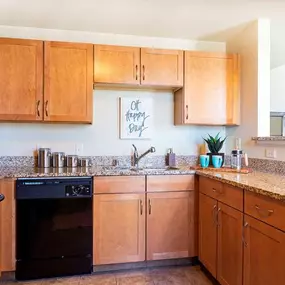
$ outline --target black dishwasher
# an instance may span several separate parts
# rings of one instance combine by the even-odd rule
[[[50,178],[18,179],[16,183],[16,272],[15,276],[17,280],[24,280],[51,277],[82,274],[91,273],[92,269],[93,233],[92,226],[93,222],[92,207],[92,178],[81,177],[69,178]]]

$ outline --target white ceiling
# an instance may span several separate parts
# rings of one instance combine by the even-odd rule
[[[186,0],[79,0],[0,0],[0,25],[18,26],[85,31],[150,36],[211,40],[221,40],[214,37],[219,32],[252,20],[262,17],[271,18],[272,54],[272,68],[285,63],[285,39],[284,35],[285,19],[285,0],[279,0]]]

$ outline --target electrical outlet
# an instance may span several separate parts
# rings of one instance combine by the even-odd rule
[[[277,155],[276,150],[275,148],[267,148],[265,151],[265,156],[268,158],[276,158]]]
[[[77,144],[75,144],[75,154],[78,155],[83,155],[83,144],[79,143]]]

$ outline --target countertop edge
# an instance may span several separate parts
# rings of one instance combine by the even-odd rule
[[[229,180],[225,178],[221,177],[219,177],[213,174],[205,173],[202,171],[197,170],[196,173],[198,175],[216,180],[222,182],[223,182],[232,186],[242,188],[253,193],[259,194],[263,196],[269,197],[276,200],[283,202],[285,202],[285,195],[277,194],[279,193],[274,193],[264,189],[258,187],[247,185],[243,183],[236,181]]]

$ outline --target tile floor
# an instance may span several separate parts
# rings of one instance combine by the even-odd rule
[[[180,267],[147,269],[141,270],[118,272],[110,274],[97,274],[74,277],[61,278],[41,280],[26,282],[3,282],[0,284],[10,285],[14,284],[33,285],[168,285],[172,284],[179,285],[212,285],[213,283],[204,275],[199,266],[192,267],[186,266],[188,267]]]

